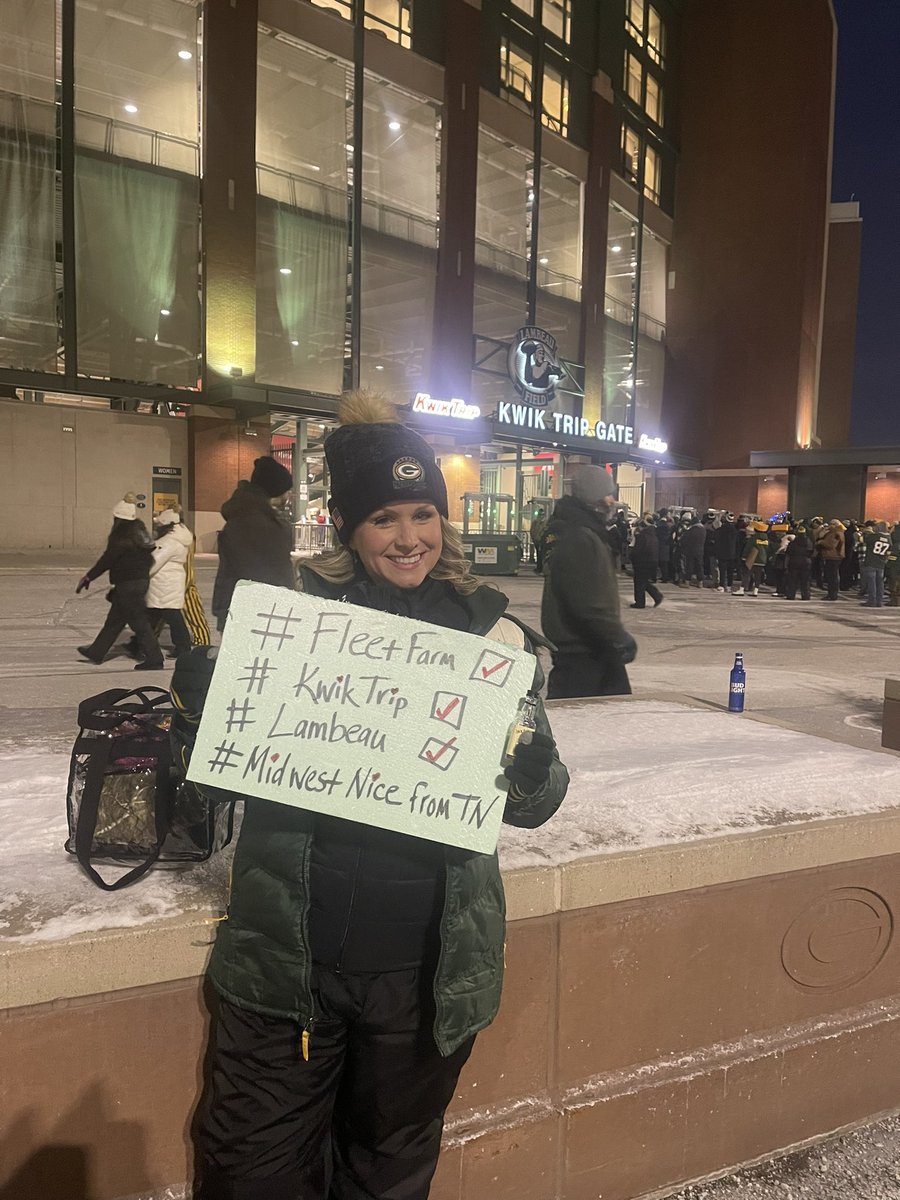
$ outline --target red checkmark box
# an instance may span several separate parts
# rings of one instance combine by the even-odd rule
[[[460,697],[454,697],[446,706],[444,709],[437,707],[435,709],[435,716],[442,721],[446,720],[447,718],[460,703]]]
[[[441,745],[439,750],[433,752],[429,750],[424,751],[425,756],[431,763],[437,763],[444,753],[453,747],[457,739],[455,737],[450,739],[447,743]]]
[[[483,667],[481,669],[483,678],[487,679],[493,674],[509,664],[511,660],[507,659],[502,659],[489,668]]]

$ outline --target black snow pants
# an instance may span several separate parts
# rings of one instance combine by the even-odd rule
[[[635,603],[636,607],[646,607],[646,593],[650,595],[656,606],[663,601],[663,595],[653,582],[656,572],[656,564],[633,563],[633,583]]]
[[[798,589],[803,600],[810,600],[811,562],[805,558],[789,560],[786,572],[785,594],[787,599],[794,600]]]
[[[302,1032],[296,1021],[257,1014],[220,1000],[211,1033],[209,1082],[197,1128],[198,1200],[426,1200],[438,1159],[445,1112],[475,1040],[471,1037],[449,1057],[442,1057],[433,1040],[432,971],[416,969],[350,976],[315,966],[312,981],[317,1013],[304,1060]]]
[[[127,581],[117,584],[108,595],[110,608],[104,625],[88,649],[90,658],[101,661],[112,647],[119,635],[127,625],[133,630],[143,659],[161,668],[163,664],[162,652],[152,627],[145,601],[150,579]]]

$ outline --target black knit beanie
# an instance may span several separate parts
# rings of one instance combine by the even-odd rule
[[[261,456],[255,460],[250,482],[263,490],[268,497],[273,498],[282,495],[293,488],[293,479],[290,471],[271,456]]]
[[[331,477],[331,496],[327,505],[341,543],[348,544],[356,527],[377,509],[387,504],[409,501],[431,501],[443,517],[449,516],[446,485],[431,448],[419,434],[400,423],[394,406],[382,397],[359,390],[344,397],[339,414],[340,425],[325,440],[325,454]]]

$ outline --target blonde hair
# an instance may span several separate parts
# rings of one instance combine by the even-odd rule
[[[480,585],[479,581],[472,573],[470,562],[464,556],[461,536],[456,528],[441,515],[442,549],[438,562],[430,573],[430,577],[449,582],[457,592],[463,595],[469,595],[476,591]],[[356,574],[356,558],[349,548],[343,545],[334,550],[329,551],[308,561],[304,565],[328,583],[341,584],[349,582]]]

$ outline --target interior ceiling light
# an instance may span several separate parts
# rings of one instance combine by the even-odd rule
[[[401,130],[401,123],[396,120],[391,120],[389,123],[389,129],[394,132],[397,132]]]
[[[540,265],[546,266],[549,262],[548,257],[544,256],[539,259]]]
[[[184,61],[188,61],[192,59],[193,55],[191,51],[186,49],[182,49],[178,51],[178,57]]]
[[[616,253],[620,253],[622,249],[621,244],[614,244],[611,248],[611,252]]]
[[[382,371],[384,370],[384,366],[380,364],[379,364],[375,366],[375,370],[378,371]]]
[[[300,343],[298,339],[292,339],[291,341],[291,345],[295,347],[298,347]]]
[[[160,311],[160,315],[165,316],[169,316],[171,311],[167,308],[162,308]]]
[[[292,274],[292,269],[289,267],[279,267],[279,273],[285,276],[288,276]]]
[[[137,106],[132,103],[124,104],[124,111],[125,111],[131,114],[137,114],[138,110]]]

